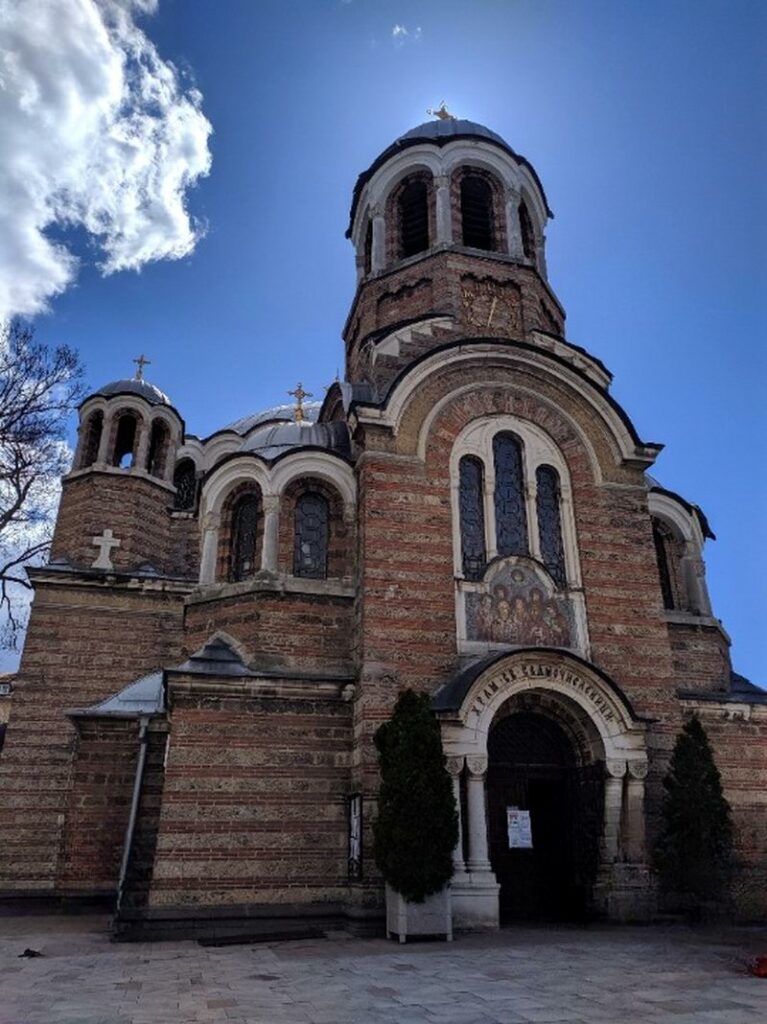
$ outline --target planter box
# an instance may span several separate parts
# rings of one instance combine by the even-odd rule
[[[452,912],[450,887],[447,886],[440,892],[426,898],[423,903],[416,903],[406,900],[397,892],[386,885],[386,930],[387,938],[396,936],[402,944],[410,937],[443,937],[448,941],[452,941]]]

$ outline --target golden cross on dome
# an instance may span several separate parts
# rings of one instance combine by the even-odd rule
[[[439,107],[435,109],[427,109],[427,114],[435,117],[441,120],[457,120],[455,115],[448,111],[445,100],[442,101]]]
[[[146,358],[142,353],[138,358],[132,360],[137,366],[136,374],[134,379],[140,381],[144,379],[144,365],[151,365],[151,361]]]
[[[296,422],[301,422],[305,419],[303,403],[306,398],[313,397],[313,393],[304,391],[302,383],[300,381],[295,390],[287,392],[288,395],[296,398],[296,407],[294,411],[294,418]]]

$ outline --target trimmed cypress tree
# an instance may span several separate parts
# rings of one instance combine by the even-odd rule
[[[391,719],[379,727],[373,739],[378,751],[381,780],[378,798],[378,816],[374,826],[374,858],[387,883],[408,900],[419,903],[445,886],[453,875],[452,854],[458,839],[458,818],[450,777],[446,770],[439,725],[430,708],[430,696],[409,690],[400,694]]]
[[[730,807],[723,793],[721,780],[705,730],[697,717],[693,716],[686,723],[676,740],[667,774],[663,783],[666,792],[662,806],[663,828],[655,848],[655,862],[662,888],[689,909],[698,909],[701,903],[724,902],[728,895],[732,864],[732,827]]]

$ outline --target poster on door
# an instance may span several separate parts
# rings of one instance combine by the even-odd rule
[[[516,807],[507,807],[507,819],[508,845],[510,849],[533,849],[530,811],[520,809]]]

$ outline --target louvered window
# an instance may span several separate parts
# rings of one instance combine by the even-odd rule
[[[495,471],[495,504],[497,551],[500,556],[528,553],[528,533],[521,442],[511,433],[498,433],[493,440],[493,448]]]
[[[468,579],[480,579],[484,573],[486,562],[485,531],[484,520],[483,467],[480,459],[470,456],[465,456],[460,460],[459,473],[459,506],[463,576]]]
[[[428,218],[428,193],[426,181],[421,180],[410,181],[403,189],[399,199],[399,205],[401,254],[402,258],[414,255],[427,249],[429,245]]]
[[[475,174],[463,178],[461,185],[461,207],[463,238],[463,245],[490,251],[494,250],[492,190],[487,181]]]
[[[536,471],[536,503],[541,559],[558,586],[565,586],[566,579],[561,521],[559,475],[553,467],[542,464]]]
[[[294,552],[294,575],[309,578],[325,578],[327,574],[329,519],[329,508],[327,500],[321,495],[313,492],[306,492],[297,500],[295,511]]]

